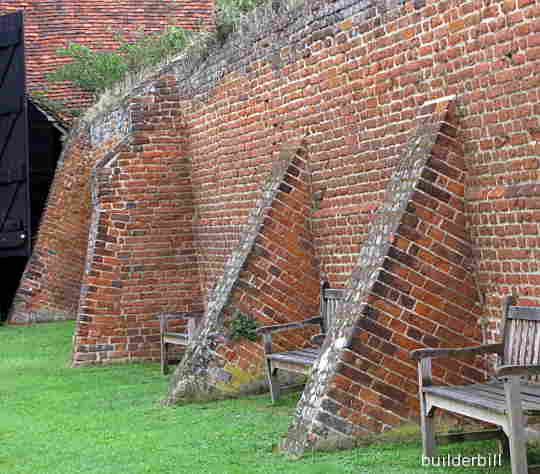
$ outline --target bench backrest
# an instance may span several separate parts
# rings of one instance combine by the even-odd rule
[[[170,329],[168,323],[170,319],[181,320],[186,320],[186,326],[174,328],[174,331],[178,331],[178,329],[183,329],[189,341],[195,337],[195,336],[199,323],[204,315],[204,312],[163,312],[158,315],[160,322],[160,333],[163,334],[168,333]]]
[[[335,317],[339,308],[339,303],[344,297],[344,289],[332,289],[328,288],[328,282],[325,281],[321,283],[320,306],[320,313],[323,318],[324,333],[327,333],[329,329],[335,321]]]
[[[502,364],[520,365],[540,364],[540,307],[528,306],[516,306],[514,297],[510,296],[505,299],[504,310],[504,317],[503,338],[504,350]]]

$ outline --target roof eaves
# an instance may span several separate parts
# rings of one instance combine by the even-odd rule
[[[34,96],[28,96],[28,99],[49,121],[54,126],[64,135],[68,134],[70,128],[69,117],[64,117],[45,103]]]

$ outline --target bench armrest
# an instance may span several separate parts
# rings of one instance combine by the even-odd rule
[[[309,318],[302,321],[281,324],[265,326],[256,329],[256,334],[265,334],[273,332],[291,329],[297,328],[301,328],[308,324],[322,324],[324,319],[320,316],[315,317]]]
[[[496,344],[490,344],[478,346],[459,348],[434,348],[418,349],[411,351],[410,356],[412,360],[420,360],[425,358],[438,357],[455,357],[480,354],[492,353],[503,354],[503,344],[498,343]]]
[[[166,312],[162,313],[159,313],[159,318],[162,319],[170,319],[174,318],[183,319],[197,318],[201,318],[205,315],[204,314],[203,312]]]
[[[160,322],[160,332],[163,333],[167,332],[168,328],[168,320],[173,318],[180,319],[186,319],[190,320],[196,319],[200,319],[204,316],[204,312],[163,312],[158,314]]]
[[[495,376],[500,377],[516,375],[534,375],[540,374],[540,365],[502,365],[495,368]]]

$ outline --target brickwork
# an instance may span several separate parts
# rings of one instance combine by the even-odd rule
[[[352,274],[344,304],[323,347],[323,353],[315,366],[283,448],[297,454],[307,449],[352,445],[355,438],[371,431],[380,431],[414,417],[418,410],[416,375],[416,364],[408,358],[409,351],[422,346],[437,347],[476,345],[481,341],[477,321],[480,313],[475,284],[469,270],[472,248],[465,225],[463,181],[465,174],[462,146],[457,140],[456,105],[446,99],[423,105],[417,132],[410,140],[387,188],[385,197],[372,221],[355,269]],[[434,376],[444,383],[464,383],[479,380],[484,376],[481,363],[476,360],[439,362]]]
[[[272,202],[255,241],[255,245],[240,273],[231,293],[229,303],[224,309],[224,323],[238,310],[256,320],[259,325],[279,324],[302,319],[318,313],[319,267],[314,251],[310,220],[312,209],[310,178],[305,151],[303,155],[293,155],[291,162]],[[250,344],[245,342],[231,347],[224,345],[220,352],[228,362],[262,377],[262,344]],[[285,350],[309,345],[310,331],[290,331],[277,334],[274,341],[276,350]]]
[[[159,326],[157,312],[190,312],[203,310],[198,285],[198,271],[192,231],[193,209],[189,163],[186,157],[184,123],[174,100],[177,90],[174,76],[162,76],[153,89],[133,99],[129,106],[133,123],[130,136],[96,167],[91,238],[88,246],[86,269],[83,280],[73,358],[74,366],[84,363],[136,358],[159,359]],[[172,326],[183,321],[172,321]]]
[[[246,340],[233,341],[230,337],[230,323],[237,310],[264,325],[304,319],[318,312],[319,266],[313,250],[310,220],[312,209],[309,172],[304,147],[296,139],[282,145],[270,175],[262,186],[261,195],[251,212],[237,247],[225,266],[225,271],[213,290],[200,336],[187,348],[187,354],[171,379],[168,403],[174,403],[183,400],[211,398],[219,398],[245,392],[258,390],[266,385],[262,362],[262,348],[260,344]],[[309,333],[288,331],[277,338],[276,345],[285,349],[307,345]]]
[[[282,275],[288,275],[286,258],[268,266],[263,253],[256,258],[250,252],[260,228],[249,220],[268,181],[281,146],[302,137],[307,165],[310,187],[309,250],[319,267],[312,280],[327,278],[333,287],[350,287],[350,319],[336,327],[321,363],[326,372],[307,388],[285,448],[297,452],[329,442],[345,443],[367,430],[380,430],[415,416],[415,368],[408,359],[409,349],[426,345],[464,345],[480,341],[478,319],[490,321],[486,341],[496,339],[500,299],[515,289],[523,303],[538,304],[540,296],[536,262],[539,217],[537,210],[539,104],[538,89],[540,9],[535,2],[377,2],[368,0],[312,1],[291,9],[278,1],[247,18],[223,47],[213,42],[206,52],[189,55],[162,73],[166,86],[153,79],[133,92],[132,97],[87,125],[87,131],[73,137],[57,179],[30,270],[23,279],[18,301],[34,311],[53,309],[59,314],[72,312],[79,282],[74,277],[68,298],[56,298],[47,288],[65,284],[55,281],[64,265],[84,270],[77,341],[78,363],[124,359],[156,359],[154,312],[198,307],[206,312],[203,334],[175,374],[170,400],[191,394],[222,395],[235,374],[248,385],[257,383],[261,359],[254,360],[257,343],[233,344],[226,340],[226,320],[237,307],[262,323],[299,317],[315,305],[309,284],[304,299],[283,299],[273,306]],[[413,169],[416,189],[400,199],[400,220],[384,221],[385,189],[401,190],[391,178],[405,172],[401,165],[417,153],[423,164]],[[474,380],[482,375],[483,361],[468,361],[463,365],[435,367],[440,381]],[[161,211],[153,199],[135,195],[149,180],[152,192],[175,193],[180,212]],[[96,173],[99,209],[90,205],[90,169],[116,146],[121,146]],[[203,361],[205,383],[190,392],[181,375],[195,372],[194,360]],[[381,261],[382,270],[368,274],[355,270],[368,251]],[[422,106],[453,95],[456,103],[445,118],[441,109],[423,110]],[[159,224],[164,218],[170,234],[187,233],[159,250]],[[60,208],[73,225],[73,233],[56,237],[58,245],[50,248],[47,237],[61,233]],[[141,269],[168,275],[161,288],[150,290],[152,277],[137,274]],[[156,123],[178,140],[170,149],[157,129],[147,128],[155,112]],[[112,330],[133,334],[132,349],[112,341]],[[69,165],[81,169],[79,188],[68,190]],[[105,257],[114,259],[112,273],[95,285]],[[167,302],[156,293],[185,280],[185,293],[171,291]],[[74,234],[85,249],[67,261]],[[237,259],[255,258],[240,279]],[[133,168],[141,160],[149,160],[148,177]],[[393,237],[384,253],[374,235]],[[353,299],[368,287],[372,289],[364,303]],[[185,253],[187,261],[180,263],[172,248]],[[86,215],[71,206],[80,201]],[[88,166],[74,164],[87,155]],[[145,249],[159,262],[153,267]],[[226,356],[235,361],[224,371]],[[175,165],[186,170],[173,176]],[[148,213],[138,211],[147,200]],[[154,136],[159,150],[150,149]],[[160,158],[142,155],[158,151]],[[154,163],[159,177],[151,176]]]

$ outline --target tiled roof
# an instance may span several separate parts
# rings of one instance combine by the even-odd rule
[[[214,0],[25,0],[2,0],[0,4],[0,15],[19,10],[25,10],[25,34],[27,70],[27,81],[29,93],[46,90],[47,98],[53,101],[62,101],[71,108],[83,108],[90,103],[90,96],[67,83],[50,83],[44,80],[44,73],[52,71],[71,59],[57,56],[56,50],[73,42],[83,44],[95,49],[105,50],[114,48],[117,44],[114,38],[116,34],[122,32],[131,39],[140,28],[148,32],[156,32],[170,25],[180,26],[194,30],[207,30],[214,27]]]

